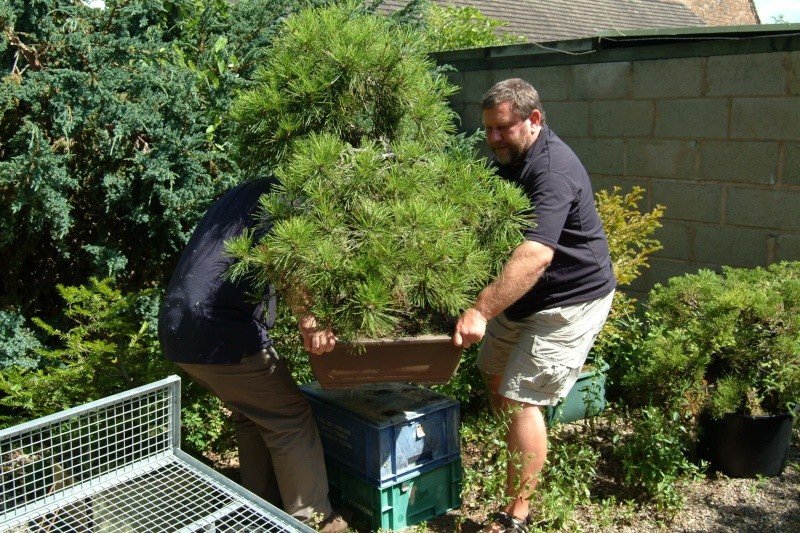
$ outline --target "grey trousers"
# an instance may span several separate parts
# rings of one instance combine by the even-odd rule
[[[264,499],[283,508],[289,514],[302,521],[309,521],[312,517],[323,519],[329,516],[332,510],[328,497],[328,483],[322,447],[309,403],[296,384],[286,364],[271,347],[257,354],[243,358],[239,364],[194,364],[178,363],[191,377],[215,393],[237,416],[237,437],[242,485]]]

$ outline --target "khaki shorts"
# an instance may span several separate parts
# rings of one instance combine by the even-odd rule
[[[541,311],[521,320],[508,320],[503,313],[490,321],[477,358],[477,366],[484,373],[495,376],[502,376],[498,392],[503,396],[515,401],[537,405],[556,405],[559,399],[566,396],[577,380],[587,355],[606,320],[613,300],[614,290],[609,295],[590,301]]]

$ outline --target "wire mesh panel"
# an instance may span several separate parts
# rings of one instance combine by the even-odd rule
[[[162,381],[8,429],[0,431],[0,532],[196,532],[309,532],[314,531],[179,451],[180,403],[180,379],[173,376]]]

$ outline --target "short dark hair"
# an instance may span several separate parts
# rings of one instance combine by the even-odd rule
[[[545,115],[538,92],[531,84],[519,78],[512,78],[498,82],[483,95],[481,102],[481,110],[490,109],[496,107],[503,103],[508,102],[512,103],[512,110],[522,118],[527,118],[533,110],[538,110],[541,114],[541,123],[545,124]]]

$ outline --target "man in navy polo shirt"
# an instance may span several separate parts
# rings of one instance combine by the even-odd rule
[[[508,79],[493,86],[482,98],[482,120],[498,174],[522,187],[534,206],[535,226],[525,229],[525,241],[514,251],[498,277],[479,294],[473,306],[462,313],[455,328],[454,343],[465,347],[482,340],[477,365],[487,382],[492,408],[505,410],[510,417],[506,443],[513,458],[509,463],[505,490],[510,501],[501,511],[491,514],[483,532],[524,532],[528,530],[529,501],[546,457],[548,443],[543,409],[565,396],[576,381],[586,357],[609,312],[616,284],[605,233],[595,205],[589,176],[573,151],[547,126],[538,93],[530,84],[520,79]]]
[[[257,223],[256,213],[260,196],[270,191],[272,182],[266,178],[243,183],[227,192],[213,204],[198,224],[181,256],[168,287],[159,319],[159,337],[165,356],[184,370],[194,379],[215,393],[236,415],[241,478],[243,486],[304,522],[316,524],[323,533],[345,532],[348,523],[331,508],[328,497],[328,483],[322,448],[309,403],[293,379],[285,361],[275,352],[269,332],[274,320],[274,295],[256,295],[255,288],[245,280],[234,283],[223,277],[234,259],[225,254],[225,241],[250,230],[260,237],[270,229]],[[313,316],[306,315],[298,322],[305,349],[318,356],[333,349],[336,340],[332,331],[319,329]]]

